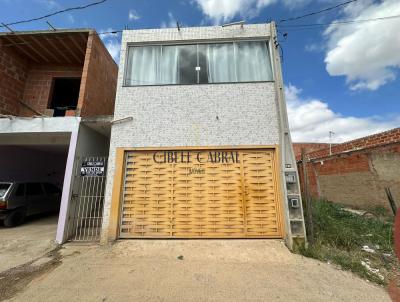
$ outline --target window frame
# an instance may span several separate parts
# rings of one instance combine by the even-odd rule
[[[276,81],[275,66],[273,58],[272,60],[273,54],[272,45],[270,37],[267,36],[258,38],[228,39],[222,39],[209,41],[201,40],[170,41],[156,43],[154,42],[127,42],[125,52],[123,77],[122,82],[122,87],[142,87],[165,86],[177,86],[200,85],[208,85],[231,84],[238,84],[261,83],[272,83]],[[271,66],[272,76],[272,80],[264,81],[221,82],[207,83],[166,84],[145,84],[135,85],[127,84],[128,61],[129,57],[129,49],[132,47],[161,46],[168,46],[191,45],[197,45],[197,58],[198,56],[198,45],[203,44],[214,44],[235,43],[239,43],[241,42],[263,42],[267,43],[267,47],[269,51],[269,59]],[[235,52],[236,47],[234,47]],[[234,63],[236,66],[236,61]]]

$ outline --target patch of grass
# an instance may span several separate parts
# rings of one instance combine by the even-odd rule
[[[315,200],[313,203],[313,216],[315,243],[307,247],[301,247],[299,251],[302,255],[340,266],[342,269],[349,270],[358,275],[371,281],[382,285],[386,284],[390,276],[397,264],[393,249],[393,220],[381,219],[374,217],[366,217],[343,210],[342,206],[323,200]],[[372,253],[361,250],[366,245],[375,251]],[[379,271],[374,271],[374,269],[379,269]]]

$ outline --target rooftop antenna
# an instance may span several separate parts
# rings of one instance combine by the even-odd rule
[[[178,31],[180,31],[180,25],[178,20],[177,23],[176,21]]]
[[[52,25],[49,21],[46,21],[46,22],[49,26],[50,27],[55,31],[56,31],[56,28],[53,26]]]
[[[15,33],[7,24],[3,23],[1,23],[2,26],[8,29],[11,33]]]
[[[240,25],[240,26],[243,30],[243,27],[245,23],[245,21],[244,20],[240,21],[231,23],[223,24],[222,27],[227,27],[231,26]]]
[[[336,134],[332,131],[329,131],[329,154],[331,157],[332,153],[332,136]]]

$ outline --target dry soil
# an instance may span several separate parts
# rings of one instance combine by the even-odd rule
[[[281,241],[272,240],[130,240],[118,242],[111,246],[103,246],[91,245],[87,246],[68,244],[58,251],[60,264],[44,271],[30,282],[25,289],[14,294],[11,301],[139,301],[375,301],[391,301],[384,289],[363,280],[348,272],[344,272],[330,265],[290,253]]]

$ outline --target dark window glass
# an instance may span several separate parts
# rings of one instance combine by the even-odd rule
[[[25,192],[25,184],[19,184],[15,194],[15,196],[24,196]]]
[[[178,64],[179,84],[193,84],[197,83],[197,74],[196,70],[197,64],[197,45],[183,45],[178,47],[179,49]]]
[[[38,195],[43,195],[43,192],[42,187],[40,183],[27,183],[26,186],[26,194],[27,196]]]
[[[198,45],[198,64],[199,70],[197,70],[199,79],[198,83],[209,83],[210,81],[208,75],[207,52],[208,53],[207,49],[207,45]]]
[[[54,185],[50,183],[44,183],[43,185],[46,192],[46,194],[51,195],[56,194],[60,194],[61,192],[61,190],[57,187]]]

